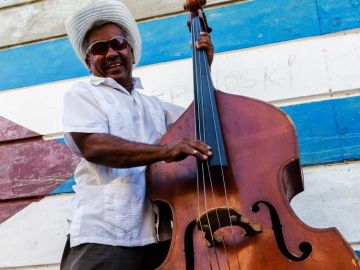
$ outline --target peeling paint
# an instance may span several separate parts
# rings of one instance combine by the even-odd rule
[[[67,147],[67,146],[55,140],[44,141],[40,135],[3,118],[0,118],[0,224],[2,222],[21,210],[32,202],[37,201],[44,196],[47,195],[57,187],[73,176],[75,168],[79,161],[79,158],[73,155]]]

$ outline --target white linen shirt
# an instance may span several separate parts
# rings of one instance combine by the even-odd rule
[[[145,170],[146,166],[127,168],[114,168],[92,163],[82,158],[74,173],[76,185],[73,186],[75,196],[71,203],[70,226],[70,241],[72,247],[85,243],[94,243],[118,246],[143,246],[157,241],[154,223],[154,214],[152,205],[146,194]],[[70,132],[92,133],[108,133],[132,141],[150,144],[157,144],[166,131],[167,127],[173,123],[184,110],[180,107],[161,101],[157,98],[141,94],[137,89],[141,88],[140,80],[136,78],[133,83],[134,89],[130,93],[111,78],[102,78],[93,76],[89,82],[78,82],[64,95],[64,127],[65,141],[76,155],[83,157],[71,137]]]

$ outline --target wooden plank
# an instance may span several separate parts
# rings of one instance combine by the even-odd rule
[[[341,99],[336,99],[279,107],[286,112],[292,120],[296,127],[300,150],[300,161],[303,166],[338,162],[347,160],[360,159],[360,126],[359,122],[360,116],[360,96]],[[69,180],[58,188],[54,193],[72,192],[73,181]]]
[[[1,241],[0,250],[0,268],[8,269],[11,267],[27,267],[41,265],[59,264],[66,239],[67,229],[68,203],[72,195],[62,195],[60,196],[53,196],[47,197],[42,200],[33,203],[0,225],[0,237]]]
[[[51,190],[50,195],[57,194],[72,193],[74,192],[73,187],[75,185],[75,181],[74,177],[72,177],[70,178],[61,184],[56,188],[52,191]]]
[[[251,47],[304,37],[315,36],[320,33],[314,2],[290,2],[286,0],[278,0],[276,1],[254,1],[207,10],[208,22],[213,26],[213,37],[217,52],[221,52]],[[67,39],[60,39],[7,50],[0,51],[0,73],[8,80],[0,80],[0,90],[16,88],[88,75],[87,71],[76,58]],[[147,65],[190,57],[191,51],[188,45],[190,37],[186,24],[188,15],[179,15],[177,16],[140,23],[139,27],[143,38],[143,55],[139,65]]]
[[[158,0],[142,1],[126,0],[122,0],[126,5],[132,12],[136,20],[140,20],[155,17],[164,16],[168,14],[178,13],[181,12],[185,12],[183,6],[183,2],[176,0]],[[207,0],[206,7],[210,7],[215,4],[229,4],[232,2],[236,2],[236,0]]]
[[[0,126],[10,126],[13,133],[9,133],[11,137],[17,140],[5,140],[10,137],[6,135],[0,145],[1,152],[0,157],[0,202],[4,200],[8,201],[12,199],[29,198],[47,195],[65,181],[73,176],[74,170],[80,159],[72,154],[68,147],[62,143],[55,140],[43,140],[39,135],[13,123],[10,123],[7,119],[0,118]],[[30,139],[26,137],[29,134],[33,135]],[[7,215],[2,213],[0,209],[0,215]]]
[[[337,227],[347,240],[355,244],[360,242],[360,227],[358,226],[360,218],[360,208],[358,207],[360,187],[359,183],[360,167],[360,162],[355,162],[351,163],[343,163],[328,165],[309,167],[304,168],[304,177],[305,191],[296,196],[291,203],[292,206],[296,213],[304,223],[317,228]]]
[[[343,160],[340,137],[338,133],[337,124],[337,118],[334,111],[334,104],[338,100],[329,100],[325,101],[317,102],[281,107],[290,117],[294,123],[296,128],[300,147],[300,153],[301,163],[304,165],[317,164],[322,163],[337,162]],[[355,144],[358,143],[354,141]]]
[[[316,3],[319,16],[320,25],[322,33],[330,33],[336,31],[340,31],[348,29],[356,28],[360,26],[360,19],[359,15],[360,11],[360,2],[357,0],[317,0]]]
[[[0,116],[0,202],[0,224],[33,202],[40,200],[42,196],[47,195],[72,176],[75,168],[79,161],[79,158],[74,156],[64,144],[55,140],[48,141],[44,141],[39,134],[18,125]]]
[[[32,203],[40,200],[44,197],[39,196],[39,197],[28,198],[19,200],[1,201],[0,199],[0,224],[2,223],[16,214]]]
[[[0,268],[13,267],[29,267],[33,265],[59,264],[67,231],[66,219],[68,215],[68,204],[73,195],[65,195],[51,196],[31,205],[16,215],[4,222],[0,227],[0,237],[2,245],[0,245]],[[354,248],[360,250],[355,243],[360,241],[360,230],[358,223],[360,216],[360,210],[357,206],[359,190],[358,179],[360,172],[359,162],[353,162],[348,164],[342,163],[331,165],[326,165],[304,168],[305,191],[294,198],[292,202],[292,206],[298,216],[308,225],[314,227],[328,227],[333,226],[337,227],[347,240],[354,243]]]
[[[22,127],[18,125],[11,121],[0,116],[0,143],[2,143],[6,141],[14,140],[28,138],[37,137],[40,135],[28,129]]]
[[[262,99],[268,101],[295,99],[300,97],[326,95],[330,97],[338,92],[359,90],[360,82],[360,29],[353,31],[286,42],[246,49],[230,51],[216,54],[212,68],[212,76],[216,87],[225,91]],[[62,111],[62,91],[72,86],[72,80],[53,82],[63,78],[63,72],[70,72],[74,78],[84,75],[90,75],[87,71],[82,72],[73,66],[64,63],[64,67],[59,66],[57,70],[46,72],[39,77],[25,78],[20,82],[27,88],[19,89],[13,92],[1,91],[2,96],[0,100],[0,116],[6,116],[9,120],[14,115],[26,114],[28,118],[42,119],[51,124],[60,123],[52,116],[58,112],[57,119]],[[134,70],[135,75],[141,77],[147,90],[170,101],[175,101],[185,106],[190,102],[192,94],[192,67],[190,59],[179,61],[174,61],[139,67]],[[2,63],[9,63],[14,66],[11,69],[34,75],[31,70],[42,70],[42,61],[37,61],[23,66],[23,60],[18,60],[15,53],[8,58],[4,58]],[[21,81],[16,75],[16,78],[0,81],[1,85],[5,88],[11,88]],[[43,49],[47,58],[53,49],[39,48],[38,54]],[[47,110],[45,114],[38,114],[38,106]],[[31,54],[31,46],[25,46],[23,50],[29,49],[28,54]],[[41,85],[45,79],[53,83]],[[28,110],[18,110],[17,106],[30,109]],[[10,71],[4,68],[5,75]],[[28,95],[25,90],[34,92]],[[75,59],[74,61],[83,68],[79,62]],[[48,119],[43,119],[48,115],[52,115]],[[30,83],[38,86],[29,87]],[[25,120],[24,126],[30,120]],[[43,61],[50,62],[51,58]],[[52,59],[55,63],[60,60]],[[49,104],[45,101],[49,97]]]
[[[66,34],[64,24],[66,17],[72,12],[88,4],[93,2],[93,0],[81,0],[77,1],[65,0],[29,1],[31,0],[8,0],[0,2],[0,13],[2,25],[0,32],[0,36],[8,37],[0,40],[0,48],[3,47],[39,40],[50,39],[57,36],[63,36]],[[181,1],[175,0],[150,0],[144,1],[124,0],[123,2],[127,5],[134,15],[137,21],[138,20],[171,14],[183,11],[183,6]],[[208,5],[221,3],[232,2],[231,0],[208,0]],[[12,7],[10,6],[20,4],[28,2],[30,4]],[[1,10],[1,7],[7,7],[7,9]]]
[[[295,125],[297,130],[300,147],[301,161],[303,165],[311,165],[323,163],[328,163],[347,160],[353,160],[360,159],[360,96],[356,97],[330,100],[290,106],[282,107],[283,110],[289,114]]]
[[[357,153],[360,153],[360,98],[355,98],[351,99],[342,99],[335,103],[335,110],[340,139],[341,141],[341,148],[343,159],[356,159],[360,158],[360,155]]]
[[[70,88],[74,81],[62,81],[58,83],[42,85],[26,88],[19,89],[12,91],[4,91],[0,93],[0,115],[4,118],[8,119],[25,128],[34,131],[39,134],[44,135],[62,132],[63,98],[64,92]]]
[[[212,75],[214,83],[217,88],[227,92],[253,97],[268,101],[293,100],[296,104],[296,99],[311,96],[320,96],[328,99],[334,94],[360,87],[360,68],[356,68],[360,62],[360,56],[356,53],[360,48],[360,32],[355,32],[347,35],[340,34],[288,42],[245,50],[238,50],[216,55],[212,67]],[[76,79],[40,85],[9,91],[1,91],[0,106],[0,115],[40,134],[49,134],[61,132],[63,107],[62,101],[64,91],[70,88]],[[174,61],[155,65],[139,67],[134,70],[134,75],[142,78],[146,93],[158,96],[164,100],[186,107],[192,100],[193,94],[192,71],[191,60]],[[48,80],[56,79],[49,73]],[[35,79],[33,83],[42,83]],[[38,69],[34,63],[33,68]]]
[[[37,0],[4,0],[6,1],[1,1],[0,4],[0,9],[2,8],[15,6],[27,3],[28,4]]]
[[[48,141],[37,139],[38,140],[27,141],[6,145],[1,145],[0,168],[0,200],[7,200],[15,198],[30,197],[35,196],[46,195],[72,176],[79,159],[71,153],[67,146],[54,140]]]

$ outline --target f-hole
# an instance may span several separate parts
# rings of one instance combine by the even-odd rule
[[[163,241],[161,241],[161,236],[165,234],[170,234],[171,237],[172,233],[172,224],[173,218],[170,206],[165,202],[161,201],[154,201],[153,203],[157,206],[159,210],[159,215],[157,216],[156,214],[156,218],[155,222],[159,225],[157,230],[158,234],[160,237],[160,244],[156,250],[155,254],[153,254],[152,259],[155,260],[155,268],[159,267],[164,261],[167,256],[170,247],[171,239]]]

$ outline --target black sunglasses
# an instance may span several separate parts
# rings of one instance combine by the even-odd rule
[[[109,40],[105,40],[97,41],[93,43],[88,47],[87,52],[87,56],[90,52],[90,54],[95,55],[105,55],[110,47],[115,50],[118,51],[125,49],[128,45],[128,42],[126,38],[122,36],[117,36]]]

